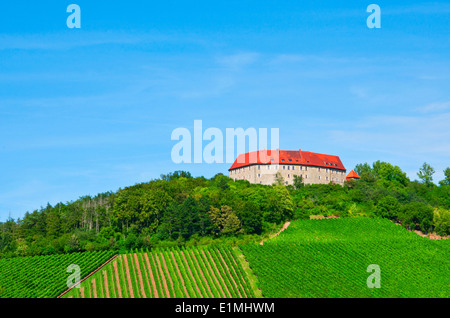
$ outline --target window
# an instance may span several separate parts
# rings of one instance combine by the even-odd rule
[[[295,170],[295,166],[292,166],[292,170]]]
[[[290,178],[290,174],[288,174],[287,177]]]
[[[318,167],[318,171],[320,172],[320,169],[322,168]]]
[[[258,165],[258,169],[260,169],[260,165]]]
[[[289,162],[292,162],[292,159],[289,159]]]
[[[259,177],[262,175],[258,174],[258,178]]]
[[[285,170],[285,166],[283,166],[283,170]]]
[[[285,162],[284,158],[283,160],[282,158],[282,162]]]
[[[290,170],[290,166],[286,167],[289,169],[287,170]]]
[[[285,184],[287,185],[288,183],[286,180]]]

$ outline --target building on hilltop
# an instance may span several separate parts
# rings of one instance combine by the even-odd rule
[[[299,150],[292,151],[280,150],[263,150],[240,154],[229,169],[229,177],[235,180],[247,180],[251,183],[270,185],[276,182],[277,173],[282,176],[284,185],[292,185],[294,181],[294,175],[301,176],[304,184],[328,184],[330,183],[343,185],[346,179],[346,170],[338,156],[322,154]]]
[[[346,179],[347,181],[352,180],[356,180],[360,179],[360,177],[357,173],[352,170],[351,171],[347,176]]]

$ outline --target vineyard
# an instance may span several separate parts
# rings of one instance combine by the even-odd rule
[[[0,259],[0,298],[39,298],[56,297],[67,288],[67,279],[72,272],[67,272],[68,265],[77,264],[81,269],[81,279],[100,266],[113,256],[115,252],[107,251],[101,252],[90,252],[44,256],[22,257],[7,259]]]
[[[151,251],[136,251],[132,253],[120,255],[80,284],[80,288],[73,288],[62,297],[73,298],[198,298],[229,298],[255,297],[245,272],[232,248],[227,246],[212,247],[157,249]]]
[[[447,241],[433,241],[419,236],[387,220],[363,218],[346,218],[344,219],[308,220],[292,222],[290,227],[277,237],[260,245],[252,244],[240,246],[253,271],[257,276],[264,297],[429,297],[450,297],[450,249]],[[367,279],[371,273],[366,272],[370,263],[380,265],[381,275],[381,288],[367,288]]]
[[[130,253],[117,255],[111,251],[75,253],[71,254],[0,259],[0,298],[39,298],[52,297],[75,298],[244,298],[261,297],[284,298],[319,297],[327,298],[354,297],[405,297],[409,298],[430,297],[450,297],[450,240],[429,240],[385,219],[355,218],[295,221],[279,235],[260,244],[246,244],[234,248],[227,246],[178,247],[147,250],[135,250]],[[366,270],[372,264],[378,265],[381,271],[381,288],[368,288],[367,281],[371,273]],[[80,267],[82,281],[72,289],[67,289],[67,280],[72,273],[66,269],[73,263]]]

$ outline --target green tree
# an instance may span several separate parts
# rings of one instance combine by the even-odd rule
[[[435,172],[435,171],[430,165],[425,162],[422,166],[417,174],[422,183],[430,187],[431,186],[433,185],[433,180],[432,176]]]
[[[377,215],[384,218],[395,219],[397,218],[400,210],[400,205],[397,199],[390,195],[389,195],[380,199],[377,204],[375,210]]]
[[[403,206],[399,214],[399,220],[403,226],[412,230],[420,230],[426,233],[431,232],[433,228],[433,211],[432,207],[422,202],[411,202]]]
[[[241,228],[241,223],[239,219],[233,211],[230,206],[222,206],[221,209],[221,223],[222,227],[221,232],[222,235],[233,235],[240,234],[243,232]]]
[[[294,189],[298,190],[299,189],[303,187],[304,185],[302,176],[296,175],[294,175],[293,178],[294,179],[293,182]]]
[[[280,172],[277,172],[275,175],[275,183],[273,184],[278,185],[284,185],[285,183],[284,179]]]
[[[442,179],[439,183],[440,186],[450,186],[450,167],[449,167],[444,170],[444,175],[445,177],[443,181]]]
[[[46,229],[47,235],[51,238],[55,238],[59,236],[61,229],[61,222],[59,214],[55,211],[51,210],[47,215],[46,220]]]
[[[262,219],[262,214],[257,204],[251,201],[248,201],[244,203],[242,211],[238,212],[237,215],[241,221],[243,230],[248,234],[261,234],[263,226]]]
[[[373,167],[372,171],[376,178],[380,180],[383,186],[388,187],[390,183],[395,183],[402,186],[407,186],[409,180],[407,177],[406,173],[402,171],[399,167],[386,162],[377,161],[373,163]]]
[[[239,219],[234,212],[231,207],[224,205],[219,209],[211,206],[209,213],[211,220],[215,225],[221,235],[241,234],[243,231],[241,227],[241,223]]]
[[[65,248],[65,252],[71,253],[80,251],[80,245],[78,237],[74,234],[72,234],[69,239]]]

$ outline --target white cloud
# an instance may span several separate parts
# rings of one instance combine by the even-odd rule
[[[418,111],[424,113],[429,113],[434,112],[445,111],[450,109],[450,101],[446,101],[448,102],[436,102],[428,104],[422,107],[417,108]]]
[[[259,54],[254,52],[246,52],[244,53],[240,53],[224,56],[217,58],[217,62],[222,65],[232,70],[239,70],[248,65],[250,65],[254,63],[258,60],[259,56]]]

